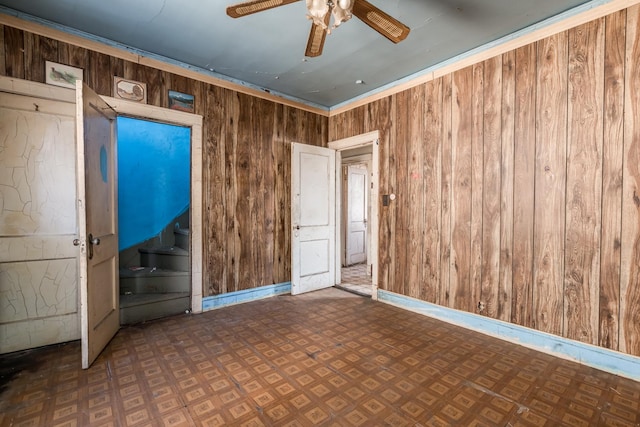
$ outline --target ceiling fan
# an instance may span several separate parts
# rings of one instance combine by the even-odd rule
[[[308,12],[307,18],[313,21],[305,53],[309,57],[321,56],[326,35],[342,23],[348,20],[354,15],[376,31],[391,41],[397,43],[403,40],[408,36],[410,29],[405,25],[365,0],[305,0]],[[227,7],[226,12],[231,18],[237,18],[266,10],[300,1],[301,0],[254,0]],[[330,26],[331,16],[333,16],[333,25]]]

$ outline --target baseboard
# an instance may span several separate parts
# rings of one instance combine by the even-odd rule
[[[472,330],[552,355],[637,381],[640,381],[640,358],[615,351],[542,332],[521,326],[475,314],[440,306],[388,291],[378,290],[378,301]]]
[[[285,282],[285,283],[263,286],[256,288],[206,297],[202,299],[202,311],[207,311],[238,304],[263,299],[283,294],[287,294],[291,292],[291,282]]]

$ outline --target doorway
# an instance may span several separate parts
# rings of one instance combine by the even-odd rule
[[[337,182],[336,212],[337,220],[340,225],[336,230],[337,235],[336,244],[336,264],[342,267],[336,269],[336,287],[377,300],[378,252],[377,244],[378,238],[378,167],[379,161],[378,147],[379,132],[375,131],[345,139],[329,142],[329,148],[336,150]]]
[[[191,129],[187,127],[123,116],[118,116],[117,121],[118,161],[118,192],[120,324],[133,324],[190,311],[190,254],[189,235],[190,205],[190,151]]]
[[[147,120],[184,127],[190,129],[190,184],[189,231],[189,239],[190,299],[190,310],[194,313],[202,312],[202,272],[203,254],[202,229],[203,215],[202,192],[202,116],[138,103],[134,103],[110,97],[102,97],[119,115],[134,118]]]
[[[371,215],[370,206],[372,198],[370,194],[371,188],[370,184],[372,152],[372,144],[342,151],[341,162],[341,208],[340,221],[341,237],[341,281],[337,287],[362,296],[372,296],[372,288],[371,260],[369,254],[369,246],[371,229],[368,225],[368,221]]]

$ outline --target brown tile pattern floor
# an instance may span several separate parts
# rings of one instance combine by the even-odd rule
[[[372,296],[372,278],[366,263],[341,268],[341,283],[335,287],[341,289],[364,296]]]
[[[335,289],[329,289],[295,297],[282,296],[195,315],[183,315],[122,329],[90,369],[81,371],[78,342],[2,357],[2,367],[24,364],[31,369],[19,371],[0,394],[0,426],[315,426],[579,426],[637,426],[640,422],[640,383],[572,363]]]

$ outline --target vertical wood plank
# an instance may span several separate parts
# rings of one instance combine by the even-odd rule
[[[352,115],[350,124],[349,129],[350,129],[349,136],[359,135],[365,132],[364,128],[365,122],[365,114],[367,110],[367,106],[361,106],[351,110]]]
[[[515,133],[515,65],[516,57],[514,50],[504,54],[502,60],[502,107],[501,130],[501,163],[500,172],[501,176],[500,201],[500,263],[498,297],[497,318],[504,321],[511,321],[511,315],[513,288],[513,248],[514,242],[513,238],[514,220],[514,155]]]
[[[597,344],[598,332],[598,299],[600,268],[600,243],[601,221],[603,108],[604,76],[603,50],[604,46],[604,28],[602,18],[569,30],[568,119],[567,185],[564,289],[564,333],[566,337],[593,344]]]
[[[24,42],[24,31],[11,27],[5,26],[4,29],[5,53],[5,64],[6,76],[21,79],[25,79],[25,57],[24,53],[25,49]]]
[[[46,73],[51,70],[45,70],[46,61],[50,61],[57,62],[58,56],[58,42],[54,40],[27,32],[25,32],[24,42],[25,54],[25,79],[36,82],[45,83],[46,79]]]
[[[566,167],[567,97],[567,33],[563,32],[538,42],[537,104],[536,132],[535,219],[534,254],[534,312],[536,329],[558,335],[563,335],[563,305],[565,206]]]
[[[637,89],[640,85],[640,4],[627,9],[626,38],[625,106],[624,115],[624,146],[625,154],[623,174],[623,206],[621,264],[620,351],[640,357],[640,93]]]
[[[379,247],[378,260],[379,264],[378,281],[378,287],[385,290],[390,290],[393,273],[393,252],[394,218],[392,214],[393,205],[383,206],[382,201],[382,195],[387,195],[391,193],[392,181],[395,177],[395,173],[391,168],[391,150],[390,145],[395,132],[394,123],[395,111],[393,107],[392,97],[387,97],[375,102],[375,107],[370,109],[369,118],[369,131],[380,130],[379,145],[379,187],[380,199],[373,202],[378,203],[379,221]]]
[[[502,56],[497,56],[484,62],[484,90],[483,94],[484,102],[483,127],[484,144],[483,159],[483,175],[482,224],[482,244],[481,253],[482,265],[480,301],[484,302],[484,309],[479,311],[483,314],[497,319],[499,310],[500,250],[501,164],[501,156],[502,94]]]
[[[407,206],[409,206],[408,179],[407,145],[410,144],[409,137],[411,102],[410,91],[404,91],[397,94],[396,99],[396,106],[397,110],[396,117],[396,142],[392,148],[395,153],[396,165],[395,171],[396,175],[395,200],[389,202],[397,207],[395,211],[396,217],[395,232],[394,236],[396,253],[393,289],[400,294],[407,295],[408,275],[407,269],[408,247],[408,228],[409,218]]]
[[[45,82],[45,71],[50,71],[45,69],[45,62],[41,59],[38,51],[39,47],[40,36],[29,32],[24,32],[24,62],[25,64],[24,79],[41,83]]]
[[[285,172],[285,162],[289,163],[289,158],[285,157],[285,143],[283,130],[284,124],[284,110],[281,104],[275,105],[273,122],[274,130],[273,140],[271,151],[274,161],[274,169],[273,173],[275,182],[274,193],[274,244],[273,266],[275,283],[282,283],[290,280],[290,277],[286,275],[286,269],[288,257],[289,257],[287,248],[289,244],[286,231],[288,227],[286,220],[288,211],[286,209],[287,201],[290,197],[288,190],[287,179]]]
[[[205,95],[208,84],[198,81],[190,80],[190,84],[188,89],[186,93],[192,94],[194,97],[194,113],[204,116],[206,109]],[[161,101],[166,103],[168,106],[168,84],[165,84],[164,96],[166,96],[166,100]],[[168,79],[169,82],[172,78],[169,73],[163,73],[163,78]]]
[[[346,131],[346,112],[333,117],[330,119],[329,134],[329,141],[334,141],[345,138],[347,134]]]
[[[276,208],[275,197],[276,182],[278,177],[275,173],[275,161],[273,153],[273,146],[276,142],[276,133],[274,128],[275,122],[275,103],[265,100],[261,102],[261,124],[260,131],[263,142],[261,149],[262,163],[260,168],[264,171],[260,185],[260,190],[262,198],[261,207],[263,212],[261,234],[262,232],[263,245],[259,245],[263,248],[262,272],[261,271],[262,279],[257,285],[266,285],[276,283],[274,275],[275,227],[275,212]]]
[[[483,221],[483,197],[484,193],[483,186],[484,152],[484,63],[473,64],[473,73],[472,116],[473,124],[471,142],[471,227],[470,290],[466,301],[462,302],[464,309],[470,312],[476,312],[481,295],[482,283],[482,265],[483,241],[482,237]]]
[[[87,74],[87,79],[95,92],[101,95],[112,96],[113,76],[110,71],[111,61],[111,57],[108,55],[92,51],[90,53],[90,61],[91,67]]]
[[[227,258],[226,262],[227,268],[227,280],[222,291],[223,293],[235,291],[239,289],[240,265],[240,254],[239,229],[240,225],[237,217],[239,194],[237,178],[237,149],[240,138],[238,134],[239,128],[240,105],[237,94],[234,92],[230,91],[226,93],[225,112],[226,123],[225,126],[226,135],[225,140],[225,168],[226,178],[225,182],[226,214],[226,221],[225,232],[226,242],[225,246]]]
[[[112,97],[114,94],[114,77],[124,77],[124,65],[125,61],[122,59],[111,57],[110,60],[110,69],[111,73],[110,80],[110,90],[109,92]]]
[[[442,201],[441,163],[443,134],[442,118],[443,110],[442,77],[425,85],[425,110],[423,127],[425,132],[424,153],[424,189],[425,195],[424,222],[423,277],[423,283],[420,298],[429,302],[435,303],[439,301],[440,277],[440,257]]]
[[[450,282],[452,262],[452,258],[451,254],[452,250],[451,232],[452,214],[452,157],[452,74],[442,77],[442,138],[441,183],[441,213],[440,252],[441,256],[440,267],[439,295],[438,304],[449,307],[452,306],[452,296],[450,288]]]
[[[389,142],[387,143],[388,149],[388,188],[389,194],[395,194],[398,185],[397,180],[397,156],[395,146],[398,123],[397,124],[398,110],[397,94],[391,96],[390,105],[390,114],[392,125],[389,129]],[[391,261],[389,265],[389,291],[397,291],[397,282],[395,274],[396,270],[397,254],[402,250],[398,249],[396,236],[397,230],[397,211],[398,206],[396,201],[391,201],[387,209],[389,217],[390,230],[389,243],[389,258]]]
[[[87,49],[67,43],[59,42],[59,62],[70,66],[83,69],[83,74],[89,74],[90,65],[89,56],[89,52]]]
[[[190,79],[183,76],[172,74],[170,79],[168,82],[168,89],[179,92],[184,93],[190,93]]]
[[[365,133],[377,130],[381,130],[379,128],[380,117],[379,116],[380,112],[379,108],[381,104],[377,101],[375,101],[370,103],[366,106],[363,129]]]
[[[284,270],[285,275],[289,281],[291,277],[291,233],[292,229],[291,218],[291,144],[294,140],[288,132],[289,122],[292,108],[285,106],[283,108],[283,139],[284,143],[283,147],[284,157],[284,183],[285,187],[284,204],[285,209],[284,214],[284,219],[285,223],[284,230],[285,233],[283,237],[286,242],[286,247],[283,248]]]
[[[136,68],[136,73],[134,80],[139,81],[146,84],[147,90],[147,104],[160,107],[168,104],[168,93],[166,93],[163,77],[163,73],[159,70],[143,65],[138,65]]]
[[[254,251],[252,239],[252,217],[254,205],[251,192],[252,188],[253,174],[251,146],[253,142],[253,129],[254,123],[252,113],[254,102],[253,98],[244,94],[237,94],[236,98],[239,105],[238,128],[236,150],[236,171],[235,175],[237,186],[237,195],[235,215],[237,225],[235,246],[239,271],[237,290],[244,290],[253,287],[255,278]]]
[[[204,134],[203,154],[204,158],[203,171],[203,184],[206,182],[207,188],[203,202],[204,210],[204,219],[205,265],[205,296],[222,294],[226,287],[227,270],[226,257],[228,251],[225,230],[227,210],[226,208],[225,185],[226,176],[225,161],[226,135],[225,128],[225,90],[208,84],[205,97],[206,109],[203,119],[207,124]]]
[[[471,171],[472,167],[472,154],[471,139],[473,124],[472,110],[473,98],[473,67],[468,67],[453,74],[452,89],[452,114],[451,161],[452,165],[451,180],[452,191],[451,204],[451,258],[449,307],[470,311],[469,304],[472,295],[471,290],[471,211],[472,181]]]
[[[314,137],[317,142],[317,144],[327,148],[328,144],[328,118],[312,113],[307,113],[314,118],[316,125],[316,131]],[[364,115],[362,119],[364,121]],[[360,126],[364,126],[363,124]]]
[[[536,44],[531,44],[515,50],[516,65],[515,76],[515,102],[514,159],[513,222],[513,270],[512,309],[511,322],[524,326],[533,327],[533,273],[534,227],[535,157],[536,125],[536,77],[537,73],[536,50]]]
[[[290,281],[291,273],[291,256],[290,243],[292,227],[291,222],[291,145],[292,142],[304,142],[305,135],[301,136],[298,124],[299,118],[299,111],[288,106],[284,106],[284,111],[283,116],[284,120],[283,133],[285,141],[285,168],[286,198],[286,215],[285,219],[287,223],[286,227],[287,239],[287,276]]]
[[[602,225],[601,242],[601,262],[599,300],[599,332],[598,345],[615,350],[619,348],[620,261],[622,209],[622,184],[624,128],[624,80],[626,11],[622,10],[606,17],[605,25],[606,29],[604,59],[604,90],[603,113],[604,117],[603,146]]]
[[[263,223],[263,212],[261,208],[262,200],[261,186],[263,181],[263,172],[261,168],[263,139],[260,130],[264,118],[258,114],[254,116],[253,112],[261,112],[261,100],[252,98],[247,116],[249,125],[248,138],[240,143],[245,144],[248,155],[248,161],[247,170],[240,169],[247,174],[248,187],[242,191],[242,195],[248,198],[248,205],[246,229],[242,244],[248,247],[249,259],[243,262],[250,270],[250,279],[243,285],[242,289],[247,289],[263,285],[262,270],[262,263],[263,248],[255,244],[261,238],[260,234]]]
[[[5,56],[7,51],[5,45],[5,29],[4,25],[0,24],[0,75],[4,76],[5,74],[6,76],[6,63]]]
[[[423,180],[424,172],[423,147],[425,143],[423,126],[424,122],[424,87],[420,85],[408,90],[409,109],[408,113],[409,117],[407,142],[406,146],[407,164],[407,203],[402,205],[407,211],[406,257],[405,255],[407,278],[407,295],[416,298],[420,298],[424,284],[422,277],[422,260],[424,237],[424,195]]]
[[[124,67],[123,68],[123,72],[122,77],[129,80],[137,80],[137,76],[139,64],[134,63],[130,61],[129,61],[124,60],[123,63]]]
[[[250,201],[250,205],[249,237],[246,241],[256,242],[263,238],[265,239],[265,245],[261,245],[251,244],[251,266],[253,273],[253,283],[248,288],[264,285],[263,269],[264,265],[265,250],[264,246],[268,245],[267,236],[263,236],[265,218],[263,205],[264,201],[264,172],[262,165],[265,145],[263,124],[265,121],[263,100],[258,99],[252,99],[253,104],[251,108],[252,113],[258,112],[258,114],[251,114],[252,128],[251,140],[248,147],[251,161],[249,172],[250,179],[248,196]]]

